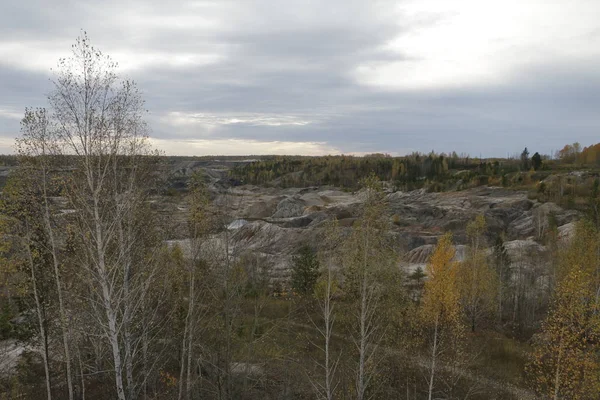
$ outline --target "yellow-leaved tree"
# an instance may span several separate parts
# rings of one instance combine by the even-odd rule
[[[436,391],[436,381],[441,362],[453,362],[461,358],[461,344],[464,333],[460,304],[460,296],[457,278],[459,268],[458,263],[454,261],[455,249],[452,243],[452,237],[449,232],[440,239],[426,267],[428,279],[425,284],[421,310],[421,317],[425,333],[424,338],[427,342],[429,362],[428,369],[428,400],[434,399]]]
[[[542,326],[542,330],[534,339],[534,349],[531,361],[527,368],[535,389],[541,394],[556,399],[597,399],[600,392],[600,358],[598,352],[598,347],[600,336],[600,326],[597,277],[598,267],[598,233],[589,225],[582,223],[577,227],[575,236],[569,246],[561,254],[558,283],[548,315]]]

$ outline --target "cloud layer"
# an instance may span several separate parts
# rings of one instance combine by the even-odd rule
[[[462,151],[487,157],[518,153],[524,147],[547,153],[575,140],[585,144],[598,142],[600,123],[600,54],[600,5],[597,1],[543,2],[444,0],[331,0],[324,2],[298,0],[138,1],[76,2],[57,0],[49,7],[46,1],[25,1],[0,4],[0,152],[10,152],[9,140],[19,134],[19,118],[25,106],[45,106],[45,94],[51,89],[50,70],[68,52],[81,27],[87,31],[94,45],[118,60],[122,73],[136,80],[145,95],[150,112],[148,120],[157,145],[171,154],[304,154],[386,152],[399,155],[408,151]]]

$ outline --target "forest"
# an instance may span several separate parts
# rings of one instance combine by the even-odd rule
[[[116,65],[82,36],[73,47],[73,57],[60,60],[47,109],[26,109],[14,157],[2,158],[2,165],[13,167],[0,195],[0,338],[0,398],[7,399],[393,399],[597,399],[600,392],[600,205],[598,170],[600,146],[568,145],[554,156],[530,155],[527,149],[514,158],[488,160],[434,153],[394,157],[386,156],[266,157],[237,164],[216,184],[200,168],[188,174],[182,191],[169,192],[169,160],[150,146],[143,97],[134,82],[120,78]],[[389,232],[404,222],[390,214],[390,195],[399,192],[460,192],[471,188],[491,186],[526,193],[527,201],[564,207],[578,218],[567,236],[554,213],[545,214],[532,244],[548,251],[522,255],[527,262],[512,261],[506,233],[495,228],[487,214],[477,213],[463,228],[438,230],[424,266],[409,271],[400,267],[409,254]],[[232,228],[236,188],[250,184],[282,191],[290,187],[331,186],[355,193],[360,200],[350,224],[334,218],[318,221],[313,241],[292,250],[289,275],[275,279],[269,258],[246,246],[254,232]],[[177,201],[183,220],[161,212],[162,202]],[[186,240],[172,240],[177,228]]]

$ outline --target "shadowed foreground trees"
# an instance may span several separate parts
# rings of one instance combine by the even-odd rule
[[[92,355],[85,349],[70,350],[73,343],[87,343],[92,332],[110,351],[116,397],[120,399],[132,399],[146,394],[148,383],[156,372],[161,352],[150,351],[152,343],[160,329],[168,320],[168,313],[157,320],[156,310],[164,306],[159,302],[164,292],[161,284],[156,255],[160,245],[156,222],[146,203],[152,184],[155,159],[148,145],[143,118],[143,101],[133,82],[120,79],[115,72],[116,64],[90,45],[84,34],[73,47],[72,57],[60,60],[49,99],[50,110],[27,110],[22,125],[23,134],[18,143],[21,178],[30,180],[31,201],[40,205],[38,211],[26,210],[28,219],[35,220],[45,239],[45,251],[52,267],[43,272],[54,278],[58,325],[61,331],[68,397],[74,398],[73,357],[85,360]],[[57,193],[63,194],[62,202],[75,211],[56,220],[56,211],[50,203]],[[67,314],[66,305],[79,308],[80,320],[90,324],[87,329],[74,325],[75,319]],[[63,276],[66,268],[79,279],[69,281],[69,299],[65,299]],[[17,202],[26,199],[22,193]],[[78,371],[82,377],[89,371]]]
[[[76,261],[83,280],[88,286],[86,300],[91,306],[90,312],[111,352],[116,394],[121,400],[134,398],[146,390],[147,380],[152,376],[159,354],[148,353],[149,341],[166,321],[156,321],[153,316],[155,308],[160,306],[161,288],[155,281],[158,277],[156,258],[157,238],[153,233],[156,228],[146,202],[152,182],[152,153],[147,141],[146,128],[142,118],[144,111],[142,98],[134,83],[117,77],[115,63],[92,46],[85,35],[74,44],[72,57],[60,61],[53,91],[49,98],[56,129],[52,138],[61,146],[62,154],[74,155],[69,166],[74,170],[64,189],[68,201],[75,210],[71,231],[73,235]]]
[[[54,371],[50,364],[50,354],[49,333],[53,321],[56,317],[48,306],[54,296],[54,292],[51,283],[49,246],[45,230],[41,223],[43,210],[38,201],[35,190],[35,176],[28,170],[29,174],[19,174],[17,179],[11,180],[3,192],[3,198],[0,204],[2,215],[2,219],[0,223],[0,234],[3,242],[1,259],[3,273],[13,275],[24,274],[24,281],[16,283],[16,293],[23,292],[30,294],[30,298],[24,302],[30,306],[32,299],[36,322],[27,333],[26,338],[37,345],[41,350],[44,371],[46,398],[52,399],[52,381],[51,376]]]

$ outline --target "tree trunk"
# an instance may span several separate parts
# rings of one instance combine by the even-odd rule
[[[554,385],[554,394],[553,399],[555,400],[559,400],[560,382],[560,369],[562,358],[563,347],[562,342],[562,337],[561,340],[561,344],[559,347],[559,351],[557,357],[555,374]]]
[[[126,221],[125,219],[131,218],[131,207],[135,202],[135,189],[132,185],[135,172],[132,172],[130,176],[122,177],[119,173],[119,167],[117,158],[115,157],[112,162],[113,182],[113,199],[116,210],[115,221],[118,233],[120,262],[123,270],[122,299],[123,309],[122,322],[125,376],[127,385],[127,399],[133,400],[135,396],[136,388],[133,375],[134,353],[133,345],[134,346],[131,328],[131,322],[133,310],[132,307],[136,302],[137,299],[132,299],[131,286],[132,252],[133,241],[131,230],[131,221]],[[119,185],[123,179],[128,183],[128,194],[124,197],[119,192]]]
[[[230,284],[229,279],[230,279],[231,267],[229,249],[229,233],[228,229],[225,229],[225,256],[226,268],[225,291],[225,308],[224,313],[226,334],[225,355],[224,376],[225,374],[224,398],[228,400],[231,398],[232,387],[231,370],[231,346],[233,322],[231,321],[232,317],[231,312]]]
[[[436,316],[434,328],[434,337],[432,349],[432,356],[430,368],[430,374],[428,388],[428,400],[432,400],[434,385],[434,381],[436,369],[437,348],[438,342],[438,336],[439,316]]]
[[[42,181],[44,204],[44,221],[50,243],[54,270],[55,283],[57,292],[60,319],[60,323],[62,334],[62,338],[65,356],[68,393],[69,395],[69,400],[73,400],[73,389],[70,352],[68,340],[68,333],[67,320],[64,305],[57,250],[55,242],[53,230],[51,225],[47,193],[46,180],[47,178],[45,166],[42,167],[43,171]]]
[[[48,347],[47,334],[44,319],[42,315],[42,308],[38,293],[36,276],[35,273],[35,269],[28,236],[26,245],[31,274],[35,304],[36,304],[36,310],[38,317],[38,322],[42,341],[44,344],[44,350],[42,353],[45,374],[46,384],[47,399],[52,400],[51,388],[50,371],[48,355]]]
[[[127,396],[129,400],[133,400],[136,387],[133,376],[133,349],[132,351],[133,342],[131,330],[131,316],[132,312],[131,305],[132,301],[130,288],[131,270],[131,258],[127,246],[131,246],[131,238],[129,233],[125,239],[125,237],[120,217],[116,217],[119,218],[118,224],[121,256],[123,264],[123,300],[124,306],[122,326],[123,332],[123,344],[125,352],[125,367],[127,387]]]
[[[325,338],[325,387],[327,400],[332,400],[333,398],[332,372],[330,364],[330,343],[333,325],[331,301],[332,292],[331,294],[332,287],[331,266],[328,266],[328,277],[326,295],[324,306]]]
[[[126,400],[122,376],[122,365],[118,335],[117,326],[117,318],[110,302],[110,293],[107,285],[103,282],[102,287],[102,291],[104,298],[104,305],[108,323],[108,339],[111,346],[115,371],[115,382],[117,393],[119,400]]]
[[[79,365],[80,374],[81,386],[81,400],[85,400],[85,384],[84,373],[83,364],[81,359],[81,355],[79,349],[77,349],[77,354]]]
[[[366,338],[366,326],[367,322],[366,309],[367,306],[366,301],[366,277],[363,277],[363,281],[361,285],[361,295],[360,322],[359,357],[359,369],[357,383],[357,399],[360,400],[364,399],[365,387],[365,371],[366,345],[367,347]]]
[[[189,308],[187,314],[186,319],[184,326],[184,331],[182,340],[181,351],[179,382],[178,389],[178,400],[182,400],[183,396],[183,388],[186,356],[187,336],[188,336],[187,332],[188,326],[187,318],[189,315]]]
[[[189,302],[188,315],[186,316],[186,320],[188,336],[186,377],[186,400],[190,400],[192,388],[192,378],[191,376],[193,356],[193,330],[195,325],[193,316],[195,315],[194,311],[195,307],[195,264],[191,266],[189,296]]]
[[[504,283],[503,270],[503,266],[501,265],[499,269],[500,269],[499,279],[498,290],[498,321],[500,325],[502,323],[503,305],[503,289]]]
[[[363,400],[365,391],[365,368],[367,345],[367,306],[367,268],[368,266],[367,255],[369,243],[368,230],[368,224],[365,234],[365,242],[363,252],[362,280],[361,285],[360,314],[359,327],[360,331],[359,335],[359,369],[357,379],[357,400]]]
[[[107,336],[111,347],[115,372],[115,384],[117,395],[119,400],[126,400],[122,375],[123,369],[120,351],[121,351],[119,341],[117,325],[117,316],[112,304],[112,292],[109,284],[105,262],[103,235],[100,218],[98,200],[96,192],[94,195],[94,219],[96,238],[97,266],[103,300],[104,310],[107,318],[108,328]]]
[[[148,396],[147,392],[148,386],[148,377],[149,373],[148,368],[148,335],[147,326],[144,326],[142,337],[142,360],[143,370],[144,377],[142,390],[143,394],[143,400],[147,400]]]

